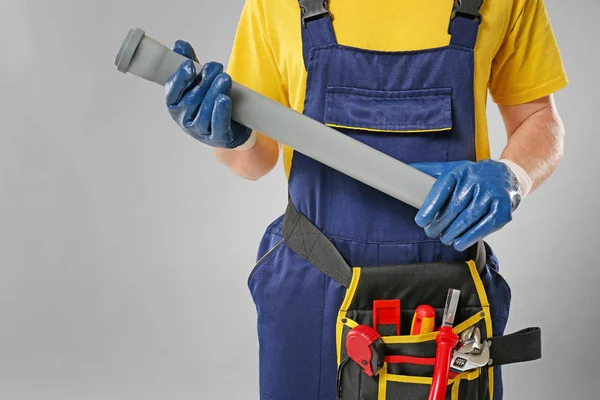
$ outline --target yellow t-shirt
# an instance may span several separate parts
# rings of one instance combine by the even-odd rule
[[[478,159],[490,158],[486,116],[486,104],[488,87],[494,102],[504,105],[522,104],[552,94],[567,85],[567,79],[543,0],[485,0],[481,10],[483,18],[475,51],[476,154]],[[227,71],[234,80],[299,112],[303,111],[307,75],[303,59],[300,23],[300,8],[297,0],[246,0],[239,23]],[[329,0],[329,6],[338,43],[368,50],[393,51],[416,50],[445,46],[451,40],[447,31],[453,0]],[[287,175],[291,164],[292,150],[284,146],[284,164]]]

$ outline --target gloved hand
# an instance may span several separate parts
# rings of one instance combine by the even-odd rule
[[[195,66],[191,60],[197,61],[195,53],[191,45],[183,41],[176,41],[174,51],[188,58],[168,81],[165,86],[166,92],[166,102],[171,116],[184,131],[201,142],[211,146],[232,149],[244,144],[249,138],[252,133],[251,129],[231,120],[232,105],[230,98],[227,94],[232,86],[231,76],[223,72],[223,65],[215,62],[210,62],[204,65],[201,71],[197,76]]]
[[[429,193],[415,220],[418,225],[424,228],[427,235],[432,238],[439,238],[446,245],[453,245],[456,250],[462,251],[499,229],[512,220],[512,213],[519,205],[521,198],[518,180],[505,163],[491,160],[485,160],[478,162],[469,161],[418,163],[412,164],[412,166],[434,177],[438,178]]]

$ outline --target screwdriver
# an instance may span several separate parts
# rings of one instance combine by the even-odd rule
[[[434,332],[435,328],[435,310],[432,306],[428,305],[421,305],[416,308],[411,327],[411,335],[419,335]]]
[[[449,373],[453,350],[459,342],[459,337],[452,330],[461,291],[453,289],[449,289],[442,320],[442,325],[436,339],[436,360],[432,382],[429,394],[428,400],[444,400],[446,397],[446,393]]]

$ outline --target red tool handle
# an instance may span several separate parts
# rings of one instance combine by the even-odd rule
[[[415,311],[411,328],[411,335],[419,335],[427,333],[434,332],[435,328],[435,309],[428,305],[420,305]]]
[[[436,363],[434,367],[434,371],[432,383],[429,394],[428,400],[445,400],[452,353],[459,341],[459,337],[453,332],[451,327],[445,326],[440,329],[440,331],[436,338]]]

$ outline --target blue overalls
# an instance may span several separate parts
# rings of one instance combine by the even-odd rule
[[[450,45],[438,48],[405,52],[370,51],[337,44],[330,16],[320,2],[300,0],[303,7],[302,32],[305,62],[308,72],[304,114],[404,162],[475,160],[474,51],[480,21],[458,14],[452,19]],[[249,279],[249,287],[257,308],[260,351],[260,398],[266,400],[336,400],[336,321],[347,289],[291,250],[283,241],[281,216],[268,227],[259,249],[259,260]],[[289,180],[290,203],[330,240],[350,266],[467,261],[470,252],[459,252],[428,237],[414,221],[417,210],[299,153],[294,152]],[[498,273],[496,259],[486,244],[487,256],[481,277],[489,301],[494,336],[502,336],[507,321],[510,301],[510,289]],[[494,400],[502,399],[500,368],[494,369]]]

